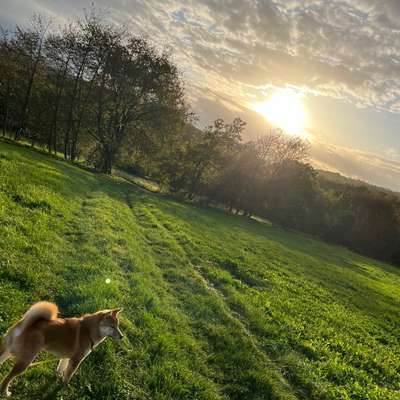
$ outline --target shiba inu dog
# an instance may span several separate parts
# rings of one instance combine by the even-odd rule
[[[58,318],[58,309],[55,304],[48,302],[37,302],[25,314],[22,319],[9,329],[5,336],[4,342],[0,348],[0,365],[9,358],[15,358],[15,363],[11,371],[2,383],[1,390],[6,396],[10,396],[9,386],[12,380],[28,368],[39,352],[43,350],[55,356],[60,359],[57,369],[57,373],[66,385],[83,360],[89,355],[93,348],[100,344],[107,336],[115,340],[122,339],[123,335],[119,327],[118,315],[122,309],[104,310],[74,318]]]

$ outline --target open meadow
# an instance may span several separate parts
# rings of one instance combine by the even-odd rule
[[[28,148],[0,141],[0,333],[4,334],[34,301],[46,299],[58,303],[62,316],[70,316],[94,311],[101,308],[124,307],[120,325],[126,336],[120,344],[108,340],[96,349],[81,366],[68,388],[62,388],[55,375],[56,361],[45,355],[12,385],[13,399],[147,399],[151,400],[210,399],[327,399],[394,400],[400,398],[400,269],[356,254],[340,247],[328,245],[311,237],[238,216],[230,216],[219,210],[193,206],[159,194],[145,193],[124,179],[96,174]],[[0,369],[0,378],[4,377],[12,364],[8,362]]]

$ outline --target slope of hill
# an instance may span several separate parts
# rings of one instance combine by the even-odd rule
[[[32,302],[45,298],[57,302],[63,315],[73,315],[116,306],[124,307],[122,327],[126,334],[121,344],[107,341],[97,348],[81,366],[68,388],[64,389],[54,376],[55,361],[45,355],[40,356],[37,364],[16,380],[13,389],[16,399],[286,399],[398,399],[400,387],[399,363],[400,349],[399,337],[400,270],[313,239],[240,217],[228,216],[217,210],[195,207],[158,195],[143,193],[122,179],[100,176],[23,147],[0,142],[0,333],[4,333],[11,323],[15,322]],[[0,370],[0,378],[4,377],[11,365],[8,361]]]

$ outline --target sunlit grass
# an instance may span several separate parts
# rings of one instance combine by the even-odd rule
[[[291,233],[261,222],[225,215],[222,211],[195,207],[158,195],[143,193],[124,180],[97,175],[22,147],[0,142],[0,334],[17,320],[31,303],[40,299],[57,301],[63,315],[75,315],[107,307],[123,307],[122,328],[127,335],[121,344],[105,342],[83,363],[68,389],[63,389],[55,379],[55,361],[33,367],[14,384],[15,399],[315,399],[398,399],[400,384],[398,364],[400,350],[398,330],[399,323],[400,275],[397,268],[356,255],[340,247],[330,246],[303,235]],[[8,363],[0,371],[2,378],[12,364]]]

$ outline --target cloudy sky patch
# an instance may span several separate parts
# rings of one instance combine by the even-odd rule
[[[355,164],[366,163],[366,158],[354,155],[359,150],[366,153],[375,154],[390,163],[400,151],[399,129],[400,123],[400,0],[274,0],[250,1],[234,0],[174,1],[117,0],[112,2],[102,0],[94,2],[96,7],[105,10],[106,18],[118,24],[126,25],[131,32],[145,34],[158,46],[171,48],[185,80],[189,100],[203,125],[220,116],[230,119],[238,114],[248,122],[247,132],[250,138],[268,129],[266,119],[250,110],[252,104],[262,101],[275,89],[289,86],[304,92],[310,117],[308,130],[316,132],[313,143],[329,143],[331,150],[355,161],[345,165],[337,157],[335,163],[327,151],[318,151],[320,165],[336,164],[331,166],[349,175],[366,177]],[[10,29],[16,24],[27,24],[30,16],[35,12],[49,15],[56,25],[81,14],[84,8],[90,8],[92,1],[2,0],[0,24]],[[387,186],[398,177],[398,165],[393,164],[393,170],[375,161],[374,168],[380,168],[381,174],[370,173],[370,181]],[[343,152],[342,148],[348,148],[349,152]]]

